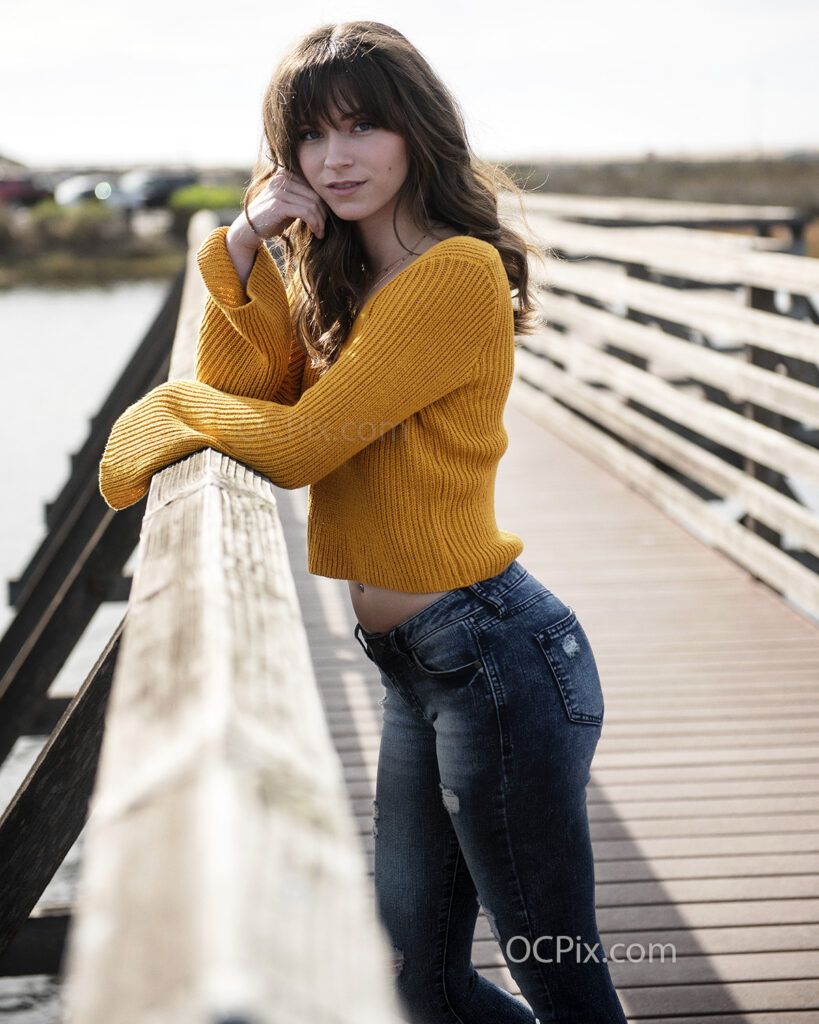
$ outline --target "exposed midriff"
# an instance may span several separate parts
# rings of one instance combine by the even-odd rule
[[[359,581],[347,581],[354,610],[357,620],[363,629],[368,632],[385,632],[409,618],[439,598],[444,596],[449,590],[424,593],[409,593],[365,584],[362,591]]]

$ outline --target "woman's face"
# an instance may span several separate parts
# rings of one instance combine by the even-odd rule
[[[377,126],[358,116],[348,116],[336,111],[332,122],[301,126],[297,153],[302,174],[310,186],[341,220],[360,222],[386,220],[390,225],[398,193],[408,173],[408,156],[405,141],[401,135]]]

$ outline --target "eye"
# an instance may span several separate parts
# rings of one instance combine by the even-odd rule
[[[313,128],[304,128],[299,131],[299,138],[304,141],[312,141],[320,137],[320,130]]]
[[[378,126],[373,123],[368,121],[358,121],[354,127],[354,131],[358,133],[366,133],[372,131]]]

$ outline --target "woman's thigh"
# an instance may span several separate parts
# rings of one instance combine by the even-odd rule
[[[549,596],[514,615],[480,620],[474,631],[482,669],[464,692],[448,689],[444,678],[427,698],[427,710],[435,716],[437,760],[444,792],[450,793],[449,814],[484,910],[516,983],[540,1019],[605,1021],[609,1024],[624,1020],[610,980],[596,924],[593,856],[588,824],[585,789],[601,726],[603,709],[600,683],[589,641],[572,610]]]

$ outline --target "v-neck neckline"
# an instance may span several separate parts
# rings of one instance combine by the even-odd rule
[[[356,320],[364,313],[373,302],[378,297],[395,282],[412,269],[427,256],[448,243],[461,240],[464,238],[473,236],[459,235],[452,235],[435,243],[421,253],[406,266],[401,269],[395,276],[391,278],[378,288],[378,290],[369,297],[360,308],[356,316]]]

